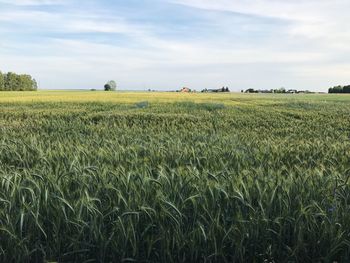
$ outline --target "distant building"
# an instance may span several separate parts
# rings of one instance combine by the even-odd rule
[[[188,93],[192,91],[188,88],[186,87],[184,87],[179,91],[183,93]]]

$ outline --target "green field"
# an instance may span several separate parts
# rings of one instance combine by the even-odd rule
[[[41,91],[37,92],[0,92],[0,262],[255,262],[350,262],[350,95],[302,95],[131,93]]]

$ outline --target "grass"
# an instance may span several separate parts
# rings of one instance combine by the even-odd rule
[[[330,95],[190,94],[168,93],[125,93],[41,91],[36,93],[0,93],[0,262],[7,262],[234,262],[347,262],[350,258],[350,109],[350,96]]]

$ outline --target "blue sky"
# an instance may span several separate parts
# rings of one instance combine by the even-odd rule
[[[198,90],[226,86],[236,91],[249,88],[271,89],[281,87],[325,91],[331,86],[341,84],[350,84],[350,33],[348,28],[350,5],[348,0],[178,0],[40,0],[0,0],[0,69],[5,72],[10,71],[32,74],[39,82],[42,89],[80,89],[101,88],[108,79],[116,80],[120,89],[142,90],[147,89],[172,90],[187,86]]]

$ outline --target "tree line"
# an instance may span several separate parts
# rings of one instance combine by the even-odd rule
[[[340,86],[336,86],[332,88],[329,88],[329,93],[350,93],[350,85],[346,86],[342,86],[338,85]]]
[[[0,91],[36,91],[37,89],[37,83],[35,79],[31,76],[27,74],[17,74],[12,72],[4,73],[3,74],[0,70]]]

